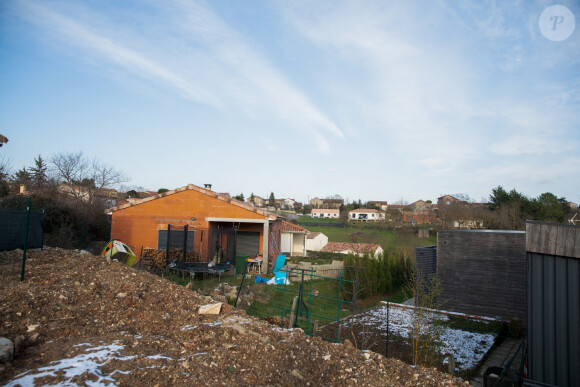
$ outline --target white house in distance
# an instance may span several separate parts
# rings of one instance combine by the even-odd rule
[[[340,211],[337,209],[312,209],[311,216],[313,218],[331,218],[338,219],[339,217]]]
[[[349,217],[348,215],[349,220],[354,221],[378,221],[385,220],[385,213],[381,211],[374,209],[358,209],[349,211]]]
[[[306,249],[312,251],[320,251],[328,242],[328,237],[324,234],[320,232],[311,232],[307,234],[306,247]]]
[[[355,243],[329,242],[319,251],[346,254],[354,254],[359,256],[363,256],[366,253],[376,257],[384,251],[381,246],[377,244]]]

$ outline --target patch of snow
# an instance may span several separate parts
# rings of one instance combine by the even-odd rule
[[[116,383],[112,376],[116,372],[122,372],[117,370],[109,374],[103,374],[100,369],[101,366],[107,363],[111,360],[118,360],[123,361],[132,359],[136,356],[120,356],[120,351],[125,347],[117,342],[111,344],[87,349],[86,353],[78,355],[73,358],[54,361],[48,366],[39,368],[35,371],[31,370],[17,376],[5,386],[10,387],[19,385],[24,386],[31,386],[35,385],[35,380],[46,377],[55,377],[59,376],[64,378],[60,385],[75,385],[70,381],[75,377],[88,372],[97,378],[97,382],[90,382],[90,385],[97,386],[105,386]]]
[[[458,312],[454,312],[443,310],[432,309],[423,307],[421,309],[437,313],[444,314],[461,317],[476,319],[480,320],[485,323],[492,321],[497,321],[501,320],[501,317],[491,317],[474,315]],[[381,304],[385,305],[389,304],[391,307],[404,306],[404,307],[414,309],[415,307],[414,305],[405,303],[401,304],[384,301],[381,301]],[[413,300],[415,299],[410,299]]]
[[[463,370],[475,367],[492,346],[494,342],[495,336],[491,334],[482,334],[444,327],[443,326],[440,337],[441,341],[440,354],[453,354],[459,369]],[[412,309],[391,306],[389,313],[389,334],[394,334],[407,339],[410,335],[412,323]],[[387,327],[387,307],[384,306],[359,315],[352,316],[344,325],[349,325],[354,323],[366,325],[374,329],[381,331],[381,335],[386,337]],[[444,322],[449,320],[447,316],[433,311],[425,311],[424,316],[427,321],[439,320]],[[426,324],[422,326],[426,328]]]
[[[182,326],[181,331],[192,330],[197,328],[198,326],[187,325],[183,327]]]
[[[147,356],[147,359],[157,360],[158,359],[169,360],[173,360],[173,358],[161,355],[150,355],[152,356]]]
[[[222,321],[216,321],[212,323],[204,323],[204,325],[209,326],[217,326],[222,324]]]

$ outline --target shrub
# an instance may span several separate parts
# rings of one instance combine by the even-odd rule
[[[345,257],[344,264],[344,272],[343,276],[346,280],[354,282],[345,282],[344,289],[344,295],[345,299],[351,299],[353,295],[357,272],[355,267],[359,267],[358,271],[357,298],[368,298],[380,294],[384,294],[394,289],[400,288],[405,282],[407,262],[402,256],[396,253],[384,253],[376,257],[366,254],[363,256],[358,256],[350,254]]]

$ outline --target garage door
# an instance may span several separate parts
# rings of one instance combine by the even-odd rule
[[[238,231],[236,238],[237,243],[236,250],[236,255],[241,256],[254,256],[260,253],[260,232],[248,232]]]

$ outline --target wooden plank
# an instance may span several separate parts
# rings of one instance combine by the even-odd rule
[[[566,250],[567,238],[567,237],[571,230],[572,232],[574,228],[560,226],[559,229],[558,233],[557,244],[555,254],[560,256],[564,256]]]
[[[547,225],[548,240],[547,241],[547,248],[548,254],[552,255],[556,255],[557,246],[558,240],[558,234],[560,227],[556,225]]]
[[[577,258],[580,258],[580,228],[576,227],[575,228],[575,235],[574,248],[573,252],[570,256]]]
[[[534,224],[529,222],[525,222],[526,234],[526,251],[533,251],[533,242],[536,238],[531,238],[535,230]]]
[[[527,238],[527,251],[534,252],[539,252],[540,248],[540,243],[541,231],[540,224],[534,223],[527,223],[526,226],[530,228],[529,234],[526,230]]]
[[[543,254],[547,251],[548,247],[548,236],[549,238],[548,226],[544,224],[539,224],[540,231],[538,252]]]
[[[562,255],[562,256],[566,256],[570,257],[574,256],[574,251],[576,239],[576,234],[579,233],[578,229],[575,227],[570,227],[569,229],[568,227],[568,231],[566,234],[566,238],[565,249]]]

